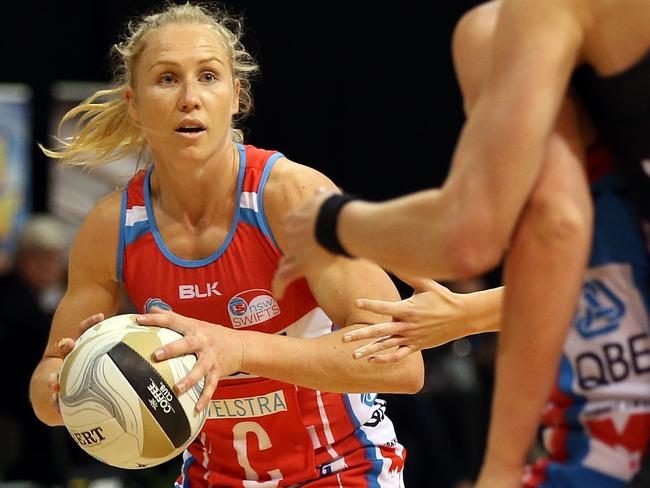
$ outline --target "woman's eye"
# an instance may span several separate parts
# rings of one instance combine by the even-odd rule
[[[217,76],[214,73],[210,72],[204,72],[201,78],[203,80],[201,81],[212,82],[213,82],[217,80]]]
[[[174,81],[174,79],[172,75],[164,75],[160,77],[160,83],[163,84],[172,84]]]

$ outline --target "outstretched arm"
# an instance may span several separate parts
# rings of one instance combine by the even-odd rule
[[[366,357],[377,363],[397,361],[416,351],[439,346],[456,339],[485,332],[494,332],[500,329],[503,294],[503,287],[462,294],[453,292],[430,279],[399,277],[413,288],[414,296],[397,302],[365,299],[357,300],[357,306],[362,309],[393,317],[391,322],[377,324],[346,332],[343,338],[344,342],[373,339],[373,342],[360,347],[355,351],[354,357],[358,359]],[[389,352],[384,352],[395,347],[399,349]]]
[[[499,263],[510,242],[515,225],[538,177],[547,141],[556,120],[581,43],[582,24],[565,5],[575,1],[559,0],[506,0],[503,5],[493,45],[484,55],[490,62],[485,81],[459,140],[447,180],[442,188],[425,191],[382,203],[352,202],[342,207],[337,224],[338,236],[343,248],[351,255],[365,257],[397,273],[431,277],[440,280],[473,276],[489,270]],[[303,241],[313,239],[317,209],[309,208],[309,218],[287,220],[287,227],[297,227]],[[297,269],[311,257],[303,251],[304,246],[293,246],[299,239],[288,241],[286,253]],[[298,273],[289,274],[288,279],[293,279]]]
[[[367,257],[395,271],[422,274],[438,279],[470,276],[484,272],[498,264],[508,246],[515,225],[538,177],[547,141],[556,119],[575,62],[580,41],[580,27],[564,7],[558,5],[566,0],[538,2],[534,0],[518,0],[503,2],[491,50],[482,50],[482,56],[490,61],[484,82],[459,139],[448,177],[442,189],[429,191],[382,204],[352,203],[343,208],[339,225],[339,235],[344,248],[354,255]]]

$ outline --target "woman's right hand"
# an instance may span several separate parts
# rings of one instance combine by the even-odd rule
[[[59,370],[49,373],[47,380],[47,385],[51,392],[52,402],[53,407],[58,416],[61,416],[58,398],[59,397],[60,387],[59,381],[60,367]],[[71,338],[62,338],[57,342],[56,347],[57,355],[63,360],[73,349],[75,345],[75,340]],[[85,319],[80,323],[79,330],[79,335],[98,323],[104,320],[104,313],[97,313]],[[63,422],[62,417],[60,422]]]
[[[463,295],[454,293],[432,280],[421,278],[399,276],[401,280],[410,285],[414,290],[414,295],[407,299],[396,302],[362,299],[357,300],[357,307],[380,314],[391,316],[393,321],[371,325],[344,333],[343,342],[350,342],[360,340],[375,339],[374,341],[361,347],[355,351],[355,360],[367,357],[378,363],[397,362],[412,353],[422,349],[435,347],[468,335],[467,314]],[[390,352],[384,352],[388,349],[394,349]]]

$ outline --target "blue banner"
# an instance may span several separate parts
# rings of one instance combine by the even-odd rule
[[[31,209],[31,151],[32,139],[31,116],[32,109],[31,104],[32,95],[29,86],[17,84],[0,84],[0,267],[12,256],[16,242],[16,237]]]

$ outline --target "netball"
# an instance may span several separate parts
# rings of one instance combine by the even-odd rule
[[[180,454],[192,441],[200,431],[206,419],[205,412],[196,412],[194,407],[201,394],[201,387],[194,387],[178,397],[172,386],[190,371],[196,360],[193,354],[158,362],[153,359],[153,351],[160,346],[178,339],[181,335],[169,329],[140,326],[135,320],[135,315],[128,314],[111,317],[95,325],[80,336],[71,352],[64,360],[59,379],[61,387],[59,398],[61,413],[68,431],[79,446],[89,454],[106,464],[127,469],[138,469],[158,465]]]

